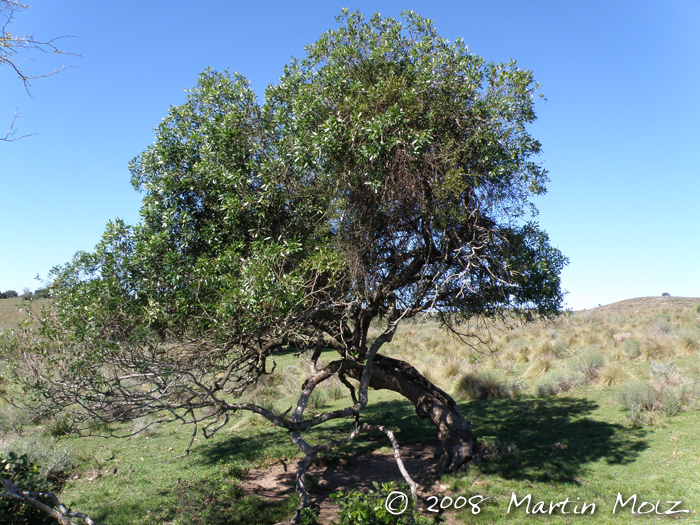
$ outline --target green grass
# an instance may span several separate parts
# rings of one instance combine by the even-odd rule
[[[471,515],[469,504],[461,511],[445,510],[452,523],[478,524],[583,523],[589,524],[634,523],[628,507],[611,514],[618,493],[654,503],[660,499],[663,512],[666,500],[680,500],[689,513],[680,515],[680,521],[700,523],[700,442],[697,438],[700,418],[696,396],[700,396],[700,299],[650,298],[634,300],[565,316],[554,324],[538,323],[501,331],[492,329],[490,344],[470,347],[442,333],[434,323],[403,327],[384,353],[407,360],[456,397],[484,447],[485,458],[467,471],[445,474],[439,482],[450,487],[435,496],[488,496],[479,515]],[[242,494],[239,483],[248,470],[285,462],[292,467],[300,456],[287,434],[254,414],[236,418],[208,442],[199,436],[188,457],[175,459],[187,446],[191,429],[159,424],[151,435],[114,439],[69,435],[58,439],[61,446],[72,450],[75,467],[60,496],[71,508],[82,510],[108,525],[135,524],[237,524],[274,523],[289,518],[297,504],[296,495],[275,504]],[[400,444],[434,442],[437,436],[431,424],[417,418],[413,406],[392,392],[372,392],[363,420],[394,428]],[[292,403],[306,366],[290,353],[278,358],[277,372],[250,396],[283,412]],[[531,493],[532,503],[564,501],[596,503],[595,515],[527,515],[522,507],[507,513],[512,493],[520,499]],[[459,397],[459,383],[468,375],[493,378],[496,385],[519,384],[523,389],[504,398],[492,396]],[[328,463],[349,453],[390,452],[385,436],[369,434],[324,457]],[[337,385],[329,384],[308,409],[308,414],[348,405]],[[352,428],[353,420],[337,420],[305,436],[313,443],[340,438]],[[635,406],[634,389],[657,392],[657,404]],[[631,338],[617,343],[612,335],[630,332]],[[51,423],[46,421],[36,432],[47,431]],[[327,362],[335,357],[330,352],[322,357]],[[636,420],[628,413],[638,407]],[[143,422],[124,424],[128,429]]]

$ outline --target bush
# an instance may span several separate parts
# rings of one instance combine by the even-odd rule
[[[5,406],[0,413],[0,435],[13,433],[22,436],[25,426],[33,422],[33,416],[27,411],[25,411],[13,406]]]
[[[319,387],[315,387],[308,399],[307,406],[313,409],[318,409],[322,408],[328,404],[328,395],[325,389]]]
[[[29,436],[29,437],[18,439],[6,446],[3,452],[8,453],[13,453],[18,456],[26,455],[30,463],[37,465],[40,470],[40,474],[43,479],[49,480],[53,483],[60,484],[66,479],[67,475],[72,469],[74,465],[72,455],[68,449],[60,445],[56,439],[52,437],[40,436]]]
[[[18,293],[16,291],[12,290],[9,290],[1,294],[2,298],[11,298],[18,297]]]
[[[410,502],[410,490],[404,485],[399,485],[394,482],[379,484],[373,482],[374,490],[369,490],[367,494],[354,490],[345,495],[341,492],[331,494],[331,498],[340,503],[341,509],[338,514],[340,521],[335,525],[428,525],[432,521],[420,515],[417,509]],[[385,504],[390,494],[396,491],[400,491],[409,499],[408,508],[399,515],[392,514],[386,508]],[[397,510],[404,504],[397,504]]]
[[[649,382],[641,381],[627,383],[620,388],[617,395],[619,401],[628,412],[653,411],[657,406],[657,401],[658,393]]]
[[[20,455],[11,451],[7,453],[0,453],[0,477],[11,480],[19,489],[25,491],[50,492],[56,490],[56,485],[50,482],[41,473],[41,468],[25,454]],[[56,524],[55,520],[38,509],[21,502],[0,498],[0,523],[18,525],[45,525]],[[50,506],[50,502],[38,499]]]
[[[73,432],[73,428],[72,423],[70,419],[66,417],[59,417],[49,422],[46,433],[54,437],[59,437],[67,435]]]

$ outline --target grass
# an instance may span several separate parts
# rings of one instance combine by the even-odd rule
[[[678,515],[680,521],[697,522],[700,505],[700,441],[696,438],[700,420],[700,299],[645,298],[566,315],[553,324],[539,323],[481,334],[489,341],[469,346],[441,331],[434,323],[402,326],[384,354],[405,359],[455,396],[483,446],[484,460],[467,470],[443,475],[439,484],[447,489],[435,496],[488,496],[478,516],[471,514],[470,505],[459,511],[445,509],[452,523],[477,524],[512,523],[603,524],[636,522],[628,507],[612,515],[617,494],[649,502],[679,500],[690,513]],[[247,414],[236,419],[209,441],[197,438],[188,457],[173,459],[187,447],[189,431],[151,419],[123,423],[126,429],[146,428],[148,432],[118,440],[57,433],[56,448],[70,452],[70,474],[61,496],[70,507],[92,513],[97,520],[111,525],[276,523],[289,517],[298,503],[295,496],[272,503],[241,493],[240,481],[250,469],[294,462],[300,457],[287,434],[256,415]],[[363,421],[383,424],[395,430],[400,444],[435,441],[435,428],[415,416],[415,409],[398,395],[387,391],[372,392]],[[249,395],[258,402],[282,412],[290,406],[302,382],[306,364],[289,353],[278,360],[278,371]],[[520,499],[530,493],[532,503],[569,501],[596,503],[596,512],[591,516],[528,515],[523,508],[507,510],[513,493]],[[347,392],[336,380],[322,384],[308,406],[312,413],[348,405]],[[364,435],[341,450],[326,454],[327,461],[345,454],[389,450],[383,436]],[[352,420],[335,420],[313,435],[314,443],[340,437],[352,427]],[[27,432],[46,433],[60,426],[47,421]],[[13,414],[3,427],[8,435],[19,415]],[[613,335],[630,333],[625,341],[616,341]]]
[[[0,299],[0,331],[13,328],[25,317],[26,313],[25,309],[23,307],[24,301],[18,297],[14,298]]]

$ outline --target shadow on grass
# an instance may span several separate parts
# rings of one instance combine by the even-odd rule
[[[485,446],[487,456],[476,468],[482,473],[516,481],[547,482],[579,485],[587,464],[603,460],[611,464],[625,464],[635,461],[641,452],[647,448],[646,431],[598,420],[593,417],[600,405],[587,399],[565,398],[540,399],[477,400],[461,406],[463,413],[473,424],[474,433]],[[195,453],[204,464],[254,464],[264,458],[284,460],[293,469],[299,454],[293,447],[288,433],[262,426],[244,434],[232,434],[229,439],[201,446]],[[203,509],[191,517],[191,523],[206,515],[205,523],[218,523],[227,516],[252,516],[270,509],[270,519],[294,508],[290,499],[273,504],[237,492],[235,488],[224,498],[220,489],[202,479],[199,484],[181,488],[180,501],[192,500],[187,507]],[[382,424],[394,430],[400,445],[435,442],[436,430],[430,422],[418,419],[412,405],[405,400],[372,402],[363,413],[362,421]],[[323,455],[324,464],[340,471],[353,456],[364,456],[390,444],[382,433],[369,433],[334,451]],[[335,421],[305,436],[312,445],[343,437],[353,428],[353,420],[348,419]],[[335,465],[335,459],[346,460]]]
[[[625,464],[635,461],[641,452],[648,447],[645,437],[648,431],[596,420],[589,416],[598,408],[598,404],[587,399],[567,398],[557,398],[546,400],[525,399],[487,400],[473,401],[461,408],[466,418],[472,421],[474,432],[486,446],[487,458],[477,467],[484,473],[497,475],[506,479],[546,482],[552,481],[578,484],[578,477],[584,472],[586,464],[602,460],[610,464]]]

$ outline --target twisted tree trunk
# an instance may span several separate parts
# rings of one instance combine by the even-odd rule
[[[409,400],[414,406],[419,417],[429,419],[437,428],[438,436],[444,449],[445,455],[442,461],[442,468],[451,470],[458,469],[473,460],[478,450],[478,444],[471,431],[471,424],[463,416],[453,398],[448,394],[430,382],[407,362],[379,355],[374,357],[374,367],[369,386],[375,390],[386,389],[397,392]],[[361,366],[350,368],[347,374],[358,380],[362,372]]]

